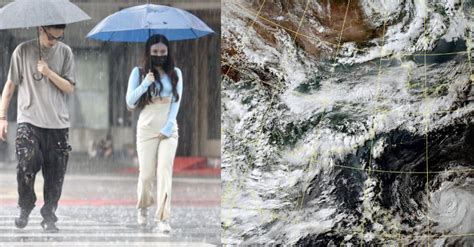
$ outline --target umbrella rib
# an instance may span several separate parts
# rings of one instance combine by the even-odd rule
[[[199,38],[198,34],[194,31],[194,28],[191,28],[191,32],[195,35],[196,38]]]
[[[116,32],[112,32],[108,40],[108,41],[112,41],[113,40],[113,36],[114,36]]]

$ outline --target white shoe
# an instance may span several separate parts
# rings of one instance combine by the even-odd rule
[[[138,208],[137,217],[137,221],[139,225],[144,226],[147,224],[147,208]]]
[[[169,233],[171,232],[171,228],[168,222],[166,221],[158,221],[156,227],[157,231],[164,233]]]

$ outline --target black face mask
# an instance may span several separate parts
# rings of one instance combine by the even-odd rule
[[[167,56],[149,56],[151,57],[151,61],[153,66],[158,66],[163,67],[163,66],[167,61]]]

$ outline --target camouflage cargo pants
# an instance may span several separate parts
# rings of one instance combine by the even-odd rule
[[[57,220],[55,213],[61,193],[68,160],[69,152],[71,148],[68,142],[68,129],[46,129],[37,127],[27,123],[19,123],[17,128],[16,147],[16,153],[19,162],[17,168],[17,176],[19,200],[18,201],[19,207],[23,210],[30,211],[35,207],[36,197],[34,189],[35,178],[37,173],[41,170],[44,178],[44,186],[43,190],[44,200],[44,205],[41,210],[41,214],[45,221],[51,221],[56,222]]]

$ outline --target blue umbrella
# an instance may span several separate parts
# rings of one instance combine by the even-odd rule
[[[204,22],[192,14],[184,10],[172,7],[152,4],[145,4],[124,9],[107,17],[95,26],[87,35],[88,38],[104,41],[133,42],[146,42],[149,37],[156,34],[164,35],[169,41],[195,39],[215,32],[207,26]]]

